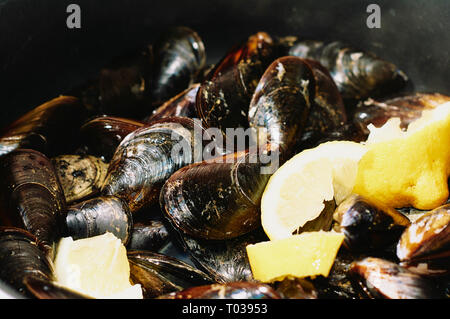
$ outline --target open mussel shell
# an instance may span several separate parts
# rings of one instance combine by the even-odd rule
[[[88,121],[81,126],[80,132],[84,145],[86,145],[90,154],[105,158],[105,160],[109,161],[113,155],[117,147],[126,136],[132,132],[145,125],[145,123],[131,119],[111,116],[98,116]]]
[[[262,31],[250,36],[244,43],[234,46],[208,75],[206,79],[202,83],[197,95],[196,106],[198,116],[202,119],[203,124],[206,128],[210,127],[219,128],[225,134],[227,128],[248,128],[248,107],[259,80],[268,66],[270,65],[275,58],[273,47],[273,41],[269,34]]]
[[[167,117],[178,116],[193,118],[197,117],[196,113],[195,104],[197,93],[200,86],[200,83],[195,83],[180,93],[171,98],[165,102],[160,106],[152,112],[152,114],[144,119],[144,122],[147,123]]]
[[[134,222],[129,241],[127,245],[127,249],[132,250],[145,250],[157,252],[167,244],[170,242],[171,235],[163,222],[157,219],[144,222]]]
[[[132,216],[128,207],[121,199],[111,196],[99,196],[68,207],[66,218],[67,236],[71,236],[74,240],[101,235],[107,232],[111,233],[121,240],[124,245],[128,244],[133,225]]]
[[[397,245],[397,255],[403,265],[413,271],[427,275],[448,275],[450,262],[450,204],[446,204],[426,213],[413,222],[403,233]]]
[[[254,281],[246,250],[246,245],[255,244],[259,242],[268,240],[268,239],[261,227],[249,233],[235,238],[224,240],[211,240],[195,238],[184,234],[179,233],[179,238],[184,249],[189,255],[191,260],[200,268],[213,277],[216,282],[224,283],[242,281]]]
[[[68,203],[72,203],[94,195],[98,193],[107,173],[108,165],[100,158],[89,155],[61,155],[50,159],[55,168],[59,180],[63,189],[67,204]]]
[[[153,105],[160,105],[166,101],[189,87],[193,82],[197,75],[202,69],[206,62],[206,54],[204,45],[200,36],[193,30],[187,27],[181,26],[171,28],[158,39],[154,46],[154,68],[152,74],[152,79],[151,96]]]
[[[200,124],[195,120],[183,117],[168,117],[143,127],[131,133],[120,143],[110,163],[107,176],[101,190],[103,195],[109,195],[118,197],[124,200],[133,212],[145,206],[156,203],[162,186],[172,173],[184,166],[193,162],[197,143],[202,147],[202,141],[197,138],[203,136],[203,130]]]
[[[315,80],[313,71],[309,65],[303,59],[291,56],[277,58],[266,70],[259,81],[249,105],[248,118],[250,127],[256,131],[257,141],[253,141],[259,145],[263,145],[268,142],[274,145],[278,145],[283,155],[290,156],[294,145],[302,134],[315,97]]]
[[[368,199],[356,194],[352,194],[337,207],[333,215],[335,223],[334,228],[336,231],[341,232],[345,235],[344,246],[352,251],[358,251],[369,252],[386,248],[388,246],[397,242],[405,228],[409,226],[410,222],[408,218],[401,213],[394,209]]]
[[[358,100],[370,97],[378,97],[387,95],[398,91],[404,87],[408,80],[407,76],[392,63],[382,59],[370,52],[356,49],[338,41],[327,43],[319,41],[307,40],[300,40],[291,44],[288,54],[291,55],[316,60],[329,70],[344,100]]]
[[[378,258],[368,257],[361,260],[353,262],[350,267],[349,272],[356,285],[370,298],[405,299],[433,299],[444,298],[444,293],[437,286],[434,282],[408,270],[393,262]]]
[[[133,284],[140,284],[143,290],[143,294],[145,299],[153,298],[168,293],[181,290],[195,286],[206,285],[215,282],[205,273],[176,258],[153,252],[141,250],[128,250],[127,254],[130,266],[130,279]]]
[[[48,156],[52,156],[58,154],[69,151],[71,147],[75,148],[74,145],[78,145],[78,129],[87,116],[87,110],[77,98],[70,96],[60,96],[49,101],[31,110],[3,129],[0,133],[0,156],[20,148],[31,148],[42,152]]]
[[[184,290],[163,295],[158,297],[158,299],[281,299],[280,295],[271,287],[267,284],[251,282],[233,282],[235,283],[217,284],[206,285],[189,288]]]
[[[180,169],[171,175],[161,190],[160,199],[160,204],[171,224],[178,230],[192,237],[218,240],[234,238],[256,229],[260,224],[260,201],[266,184],[271,175],[262,173],[265,167],[257,153],[249,152],[240,152],[229,155],[215,158],[192,164]]]
[[[27,297],[33,297],[23,281],[26,276],[33,276],[48,282],[54,280],[53,269],[51,258],[46,248],[40,244],[39,240],[33,235],[24,229],[12,227],[0,227],[0,279],[9,284],[20,293]]]
[[[66,207],[66,203],[63,190],[61,186],[54,168],[50,160],[43,154],[37,151],[28,149],[18,149],[1,157],[0,172],[1,179],[0,184],[0,212],[0,224],[7,226],[11,226],[23,228],[28,230],[46,245],[53,246],[61,237],[64,230],[64,216]]]
[[[364,134],[368,135],[370,132],[368,128],[370,124],[378,128],[385,124],[390,118],[396,117],[400,119],[400,127],[405,130],[411,122],[421,117],[423,111],[432,109],[446,102],[450,102],[450,96],[446,96],[438,93],[416,93],[411,95],[402,96],[390,99],[378,101],[379,100],[369,99],[359,103],[355,111],[353,119],[354,123]]]

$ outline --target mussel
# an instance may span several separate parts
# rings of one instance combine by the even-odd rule
[[[48,282],[54,280],[53,269],[51,258],[46,247],[42,245],[36,237],[24,229],[12,227],[0,227],[0,279],[9,284],[25,297],[31,297],[33,296],[27,288],[24,282],[25,276],[31,276]]]
[[[51,281],[47,279],[43,279],[35,276],[26,276],[23,281],[27,289],[33,297],[40,299],[94,299],[91,297],[83,294],[60,285],[54,281]]]
[[[29,149],[18,149],[1,157],[0,174],[2,177],[0,184],[0,221],[2,225],[19,227],[26,229],[36,236],[39,241],[46,245],[51,246],[60,239],[64,231],[64,220],[66,203],[63,190],[61,186],[54,168],[50,160],[43,154],[37,151]]]
[[[257,228],[260,224],[260,216],[259,203],[266,184],[271,174],[263,173],[267,165],[261,161],[261,154],[245,151],[192,164],[182,168],[172,174],[161,189],[160,204],[171,224],[180,231],[194,237],[199,238],[220,240],[233,238],[247,233]]]
[[[369,252],[386,248],[388,245],[396,243],[405,229],[410,223],[408,218],[401,213],[394,209],[368,199],[356,194],[352,194],[337,207],[334,213],[333,218],[335,222],[334,229],[339,232],[341,232],[345,235],[344,246],[353,251],[360,251]]]
[[[339,41],[335,41],[329,43],[311,40],[299,40],[292,43],[287,54],[290,55],[316,60],[321,64],[328,69],[341,93],[343,98],[347,100],[358,100],[370,97],[378,97],[387,95],[398,91],[406,85],[408,78],[396,65],[380,58],[373,53],[355,48],[353,48]]]
[[[303,132],[305,124],[310,112],[315,96],[315,81],[312,69],[302,58],[287,56],[275,60],[267,69],[262,76],[255,90],[249,106],[248,117],[249,125],[256,131],[257,145],[263,145],[266,143],[279,147],[282,157],[289,156],[293,147]]]
[[[450,101],[450,96],[446,96],[438,93],[416,93],[412,95],[408,95],[380,101],[375,100],[371,98],[359,103],[354,115],[353,120],[358,129],[364,134],[368,135],[370,133],[368,126],[371,124],[376,127],[380,127],[387,122],[390,118],[396,117],[400,118],[400,127],[405,130],[411,122],[421,117],[422,111],[432,109],[443,103]]]
[[[179,116],[192,118],[196,118],[196,112],[195,105],[196,97],[200,84],[196,83],[168,100],[156,109],[154,110],[152,114],[144,119],[144,122],[151,123],[152,121],[161,119],[166,117]]]
[[[155,219],[142,223],[144,222],[134,222],[133,225],[132,230],[129,241],[127,245],[127,249],[132,250],[145,250],[157,252],[170,241],[170,234],[164,223],[162,221]]]
[[[73,240],[101,235],[107,232],[111,233],[121,240],[125,246],[130,238],[133,225],[133,220],[128,207],[121,199],[111,196],[99,196],[68,207],[67,211],[66,220],[67,236],[73,237]]]
[[[441,276],[449,274],[450,256],[450,204],[446,204],[424,214],[412,223],[403,233],[397,245],[397,255],[401,262],[402,266],[406,267],[410,270],[424,275]]]
[[[207,274],[173,257],[153,252],[141,250],[129,250],[127,254],[130,265],[130,279],[133,284],[140,284],[143,290],[143,294],[145,299],[154,298],[167,293],[178,291],[195,286],[206,285],[210,284],[214,282]]]
[[[153,58],[152,45],[147,45],[139,49],[125,53],[115,58],[101,68],[93,78],[77,87],[72,89],[70,93],[80,98],[88,108],[92,114],[106,114],[111,116],[132,117],[137,117],[142,116],[149,111],[150,92]]]
[[[405,299],[437,299],[445,297],[443,293],[434,282],[408,270],[393,262],[378,258],[368,257],[361,260],[353,262],[350,267],[349,272],[357,287],[370,298]]]
[[[82,200],[97,194],[105,178],[108,167],[108,164],[101,159],[90,155],[61,155],[50,159],[55,168],[57,175],[63,189],[66,200],[69,204],[76,201]]]
[[[192,119],[181,117],[171,117],[157,121],[138,129],[126,136],[117,148],[110,163],[107,176],[101,190],[102,195],[109,195],[118,197],[124,200],[132,212],[136,211],[143,207],[157,202],[161,187],[168,177],[178,169],[193,162],[197,146],[202,148],[203,129],[199,123]]]
[[[187,27],[181,26],[171,28],[158,39],[154,46],[154,68],[152,74],[151,95],[152,101],[152,105],[160,105],[166,101],[189,87],[193,82],[206,63],[206,54],[204,45],[200,36],[193,30]]]
[[[259,80],[268,66],[272,63],[275,58],[275,54],[273,48],[273,41],[269,34],[262,31],[250,36],[243,44],[233,47],[209,74],[207,78],[202,83],[197,95],[196,104],[197,113],[206,129],[210,127],[218,128],[226,135],[226,128],[248,128],[248,107]]]
[[[98,116],[88,121],[81,126],[80,131],[81,137],[83,142],[87,147],[90,154],[100,157],[102,157],[107,161],[109,161],[113,155],[117,147],[123,139],[126,136],[132,132],[145,125],[145,123],[136,120],[125,118],[109,116]]]
[[[233,282],[235,283],[218,284],[206,285],[188,288],[178,292],[174,292],[159,296],[158,299],[281,299],[280,295],[271,287],[267,284],[250,282]]]
[[[88,114],[86,109],[79,99],[71,96],[60,96],[49,101],[33,109],[22,116],[2,130],[0,134],[0,156],[19,148],[31,148],[42,152],[48,156],[52,156],[69,151],[77,145],[79,127]]]
[[[213,278],[216,282],[223,283],[243,281],[253,282],[254,281],[248,258],[246,251],[246,246],[254,243],[269,240],[260,226],[259,228],[247,234],[238,237],[225,240],[212,240],[196,238],[180,233],[180,240],[185,251],[189,253],[190,259]]]

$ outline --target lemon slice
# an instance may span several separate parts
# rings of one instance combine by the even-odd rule
[[[287,238],[296,230],[309,221],[317,218],[325,207],[325,202],[335,199],[337,204],[343,201],[352,191],[356,177],[359,161],[366,151],[366,147],[359,143],[348,141],[333,141],[320,144],[314,148],[302,151],[283,164],[271,177],[264,191],[261,202],[261,217],[262,225],[268,237],[272,240]]]
[[[84,239],[74,240],[70,237],[62,238],[58,245],[55,260],[55,274],[58,283],[71,289],[77,291],[95,298],[120,299],[143,299],[141,285],[131,285],[130,280],[130,268],[127,256],[126,249],[120,240],[110,233],[105,234]]]
[[[281,280],[287,277],[294,277],[298,278],[311,277],[321,275],[327,277],[333,264],[339,249],[344,239],[343,233],[319,231],[317,232],[305,232],[298,235],[293,235],[285,239],[268,241],[246,246],[248,257],[254,279],[259,281],[268,283]]]

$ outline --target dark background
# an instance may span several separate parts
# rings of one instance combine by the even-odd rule
[[[161,1],[115,0],[100,1],[90,0],[0,0],[0,127],[4,125],[30,109],[82,83],[113,57],[152,42],[170,25],[186,25],[196,30],[204,40],[209,62],[214,64],[229,47],[253,33],[262,30],[274,35],[295,35],[326,40],[342,40],[358,47],[373,51],[380,56],[395,63],[408,74],[413,81],[417,91],[434,91],[450,95],[449,77],[450,25],[450,0],[401,0],[371,1],[345,0],[333,1],[311,0],[215,0],[183,1],[165,0]],[[369,29],[366,25],[366,6],[372,2],[381,6],[381,29]],[[81,6],[81,29],[67,29],[66,24],[66,8],[71,2]]]

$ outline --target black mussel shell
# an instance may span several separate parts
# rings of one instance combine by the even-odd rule
[[[157,219],[144,222],[135,222],[130,236],[130,239],[127,245],[127,249],[132,250],[145,250],[157,252],[158,251],[170,242],[170,234],[168,230],[163,222]]]

